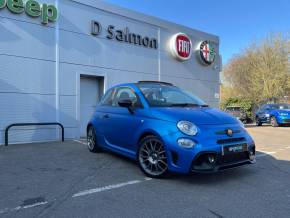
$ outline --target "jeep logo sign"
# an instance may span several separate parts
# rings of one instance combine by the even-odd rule
[[[34,0],[26,0],[28,1],[20,0],[0,0],[0,11],[6,7],[11,13],[16,14],[21,14],[25,12],[28,16],[35,18],[40,17],[41,19],[41,23],[45,25],[49,23],[50,22],[54,22],[57,20],[58,14],[57,8],[53,5],[47,4],[45,3],[41,4]]]
[[[180,61],[185,61],[189,59],[190,59],[192,52],[192,44],[191,40],[186,34],[182,33],[177,33],[171,38],[170,43],[170,50],[173,57]]]

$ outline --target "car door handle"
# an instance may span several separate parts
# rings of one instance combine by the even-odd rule
[[[102,118],[106,118],[106,119],[111,117],[108,115],[110,114],[106,114],[102,116]]]

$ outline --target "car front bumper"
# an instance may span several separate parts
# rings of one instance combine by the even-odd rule
[[[290,124],[290,116],[277,116],[277,122],[280,124]]]
[[[250,157],[250,153],[248,152],[239,152],[241,153],[236,153],[232,155],[223,155],[219,153],[204,153],[200,154],[196,157],[192,163],[191,168],[191,172],[208,173],[226,170],[229,169],[235,168],[249,164],[251,164],[255,163],[255,156],[251,155],[251,159]],[[208,160],[208,155],[215,155],[216,159],[212,164]],[[255,155],[255,149],[254,147],[250,147],[249,149],[253,149]]]
[[[176,133],[161,137],[166,148],[168,160],[168,165],[169,171],[174,172],[180,173],[203,172],[214,172],[242,166],[247,164],[251,164],[255,163],[255,145],[252,139],[246,131],[247,130],[242,129],[239,133],[235,133],[233,137],[231,137],[224,135],[217,135],[217,129],[212,130],[208,128],[204,135],[201,134],[195,137],[187,137],[197,142],[193,148],[186,148],[182,147],[177,144],[177,140],[182,137],[186,137],[181,133]],[[236,145],[244,145],[248,148],[242,152],[233,152],[232,155],[228,155],[228,153],[224,153],[223,148]],[[210,163],[208,161],[208,157],[202,159],[206,154],[210,154],[214,156],[214,162]],[[251,151],[254,155],[249,155]],[[226,127],[222,127],[223,129]]]

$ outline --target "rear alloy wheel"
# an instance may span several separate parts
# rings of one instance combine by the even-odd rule
[[[273,115],[270,120],[271,126],[274,127],[278,127],[279,125],[275,117]]]
[[[138,159],[139,165],[142,171],[148,176],[154,178],[159,178],[163,177],[167,174],[168,170],[166,151],[165,150],[162,142],[158,137],[154,136],[147,136],[140,142],[139,146],[138,155]]]
[[[89,150],[94,153],[101,152],[102,150],[100,146],[96,144],[98,143],[97,142],[95,130],[93,126],[91,126],[88,128],[87,135],[87,145]]]

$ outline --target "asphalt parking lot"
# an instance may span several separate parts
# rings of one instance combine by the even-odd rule
[[[99,154],[90,153],[82,141],[67,141],[63,143],[47,143],[4,146],[0,146],[0,217],[84,217],[219,217],[290,217],[290,127],[273,128],[268,126],[257,127],[249,126],[248,130],[255,139],[258,151],[257,164],[215,174],[199,175],[172,175],[166,179],[159,180],[146,178],[134,162],[113,154],[106,152]]]

